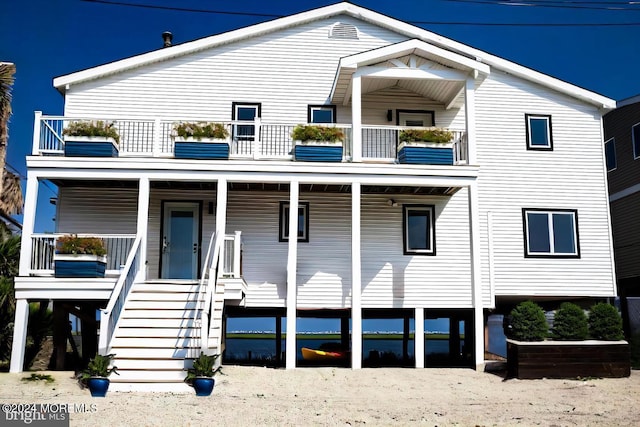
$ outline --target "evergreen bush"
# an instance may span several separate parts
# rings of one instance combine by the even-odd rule
[[[548,336],[548,326],[544,312],[540,306],[531,301],[526,301],[519,304],[510,312],[511,320],[511,327],[508,333],[508,337],[520,341],[542,341]]]
[[[587,317],[583,310],[576,304],[568,302],[564,302],[557,311],[554,318],[552,333],[552,338],[555,340],[585,340],[588,336],[588,324]]]
[[[590,335],[593,339],[611,341],[622,340],[624,336],[623,334],[622,319],[616,308],[609,304],[605,303],[598,303],[592,307],[588,318],[589,332]]]

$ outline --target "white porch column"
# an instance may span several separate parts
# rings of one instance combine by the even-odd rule
[[[19,266],[19,276],[29,276],[31,269],[32,243],[32,236],[34,229],[39,182],[37,177],[33,173],[28,173],[23,219],[23,225],[21,239],[21,248]]]
[[[466,81],[465,90],[465,106],[466,128],[468,152],[468,164],[473,165],[477,164],[476,149],[476,128],[475,105],[475,81],[473,77],[469,76]]]
[[[362,290],[361,277],[361,184],[353,182],[352,185],[352,223],[351,227],[352,237],[351,245],[352,251],[351,255],[352,281],[351,301],[352,311],[352,340],[351,344],[352,364],[352,369],[360,369],[362,361],[362,318],[361,295]]]
[[[352,104],[352,162],[362,162],[362,129],[361,125],[362,119],[361,103],[362,93],[361,81],[362,77],[354,75],[352,79],[352,98],[351,96]]]
[[[424,327],[424,308],[420,307],[415,308],[415,312],[414,321],[415,325],[414,336],[414,342],[415,368],[425,368],[425,350]]]
[[[137,283],[146,280],[147,268],[146,270],[147,252],[148,217],[149,208],[150,190],[150,182],[148,177],[141,177],[139,181],[138,206],[137,219],[137,236],[141,237],[140,248],[140,267],[137,273],[136,279]]]
[[[224,238],[226,231],[226,221],[228,189],[227,180],[226,178],[220,178],[217,183],[216,198],[216,210],[215,224],[216,233],[221,237],[219,238]]]
[[[296,342],[297,327],[296,329],[297,305],[297,250],[299,190],[299,181],[290,181],[289,224],[288,254],[287,265],[287,289],[286,312],[286,369],[294,369],[296,366],[296,357],[297,353]]]
[[[23,366],[25,353],[27,333],[27,329],[29,309],[29,305],[26,299],[17,299],[16,301],[14,331],[10,364],[10,373],[18,373],[23,371]]]
[[[477,181],[473,181],[468,188],[469,212],[470,244],[472,295],[472,299],[474,311],[474,331],[475,341],[474,356],[476,363],[476,370],[484,370],[484,319],[482,295],[482,287],[480,257],[480,238],[478,192]]]

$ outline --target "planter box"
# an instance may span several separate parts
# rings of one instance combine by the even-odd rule
[[[507,339],[507,377],[526,379],[553,378],[600,377],[613,378],[628,377],[630,373],[630,357],[629,344],[625,341],[598,341],[594,340],[578,341],[557,341],[523,342]]]
[[[296,142],[294,149],[294,159],[297,161],[324,162],[341,162],[343,158],[343,150],[342,143],[317,141],[306,141],[304,142]]]
[[[201,138],[199,141],[194,138],[176,138],[174,141],[174,158],[193,159],[229,159],[229,142],[225,139]]]
[[[64,151],[65,156],[70,157],[118,157],[119,150],[118,145],[113,138],[97,137],[65,136],[64,138],[65,142]]]
[[[106,263],[106,256],[86,255],[60,254],[54,254],[54,265],[55,277],[70,278],[100,278],[105,277]]]
[[[453,165],[453,151],[451,143],[446,144],[422,142],[403,142],[398,147],[398,162],[404,164],[419,164],[442,165]]]

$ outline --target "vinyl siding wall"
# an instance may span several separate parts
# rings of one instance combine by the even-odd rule
[[[634,159],[632,136],[632,126],[636,124],[640,123],[640,102],[634,104],[628,105],[615,110],[605,115],[603,122],[604,123],[605,141],[613,137],[615,138],[615,143],[617,167],[616,169],[608,173],[609,185],[609,193],[613,194],[632,186],[640,183],[640,159]]]
[[[639,260],[640,250],[640,193],[634,194],[611,202],[612,229],[613,228],[616,269],[618,279],[623,279],[640,276],[640,264]]]
[[[496,295],[551,296],[611,296],[615,294],[614,276],[610,250],[610,227],[608,219],[608,202],[600,117],[597,109],[533,84],[494,70],[476,92],[477,158],[480,165],[479,190],[483,289],[485,306],[494,304],[490,298],[488,238],[494,238],[495,285]],[[522,208],[577,209],[581,259],[537,259],[524,257],[524,246]],[[553,151],[534,151],[526,149],[525,113],[552,114]],[[487,212],[492,212],[494,228],[492,237],[487,234]]]

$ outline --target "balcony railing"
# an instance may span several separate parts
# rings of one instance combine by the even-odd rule
[[[30,275],[39,276],[52,276],[54,273],[54,257],[57,239],[65,234],[32,234],[31,268]],[[135,239],[135,235],[123,234],[106,234],[100,235],[78,234],[79,237],[96,237],[103,240],[107,254],[107,258],[106,273],[109,275],[118,274],[121,267],[125,265],[129,253],[132,245]]]
[[[262,123],[259,118],[254,121],[231,121],[223,122],[229,130],[230,159],[279,160],[292,160],[294,144],[291,134],[295,124]],[[120,136],[119,157],[174,157],[174,144],[172,136],[173,125],[180,121],[112,119],[105,119],[116,127]],[[377,125],[362,125],[362,161],[395,162],[397,158],[398,134],[405,127]],[[34,132],[33,155],[64,155],[64,145],[63,130],[72,121],[93,119],[80,117],[42,116],[37,111]],[[454,164],[465,164],[468,157],[467,152],[466,135],[464,131],[450,129],[454,134]],[[343,144],[345,160],[350,160],[353,153],[351,124],[336,124],[331,125],[342,129],[346,138]]]

